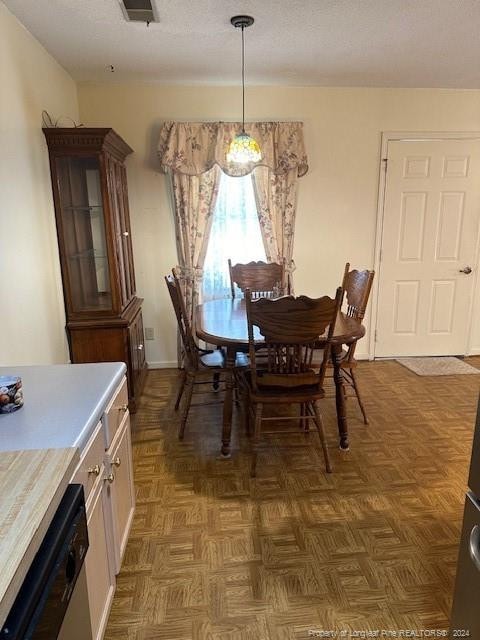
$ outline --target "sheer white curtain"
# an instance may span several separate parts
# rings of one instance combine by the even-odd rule
[[[261,260],[266,261],[266,255],[261,233],[251,174],[241,177],[232,177],[222,173],[220,178],[220,182],[203,270],[203,301],[231,297],[228,258],[232,259],[232,264],[249,262],[253,260]]]

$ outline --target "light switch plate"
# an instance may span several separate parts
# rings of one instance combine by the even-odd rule
[[[144,330],[145,339],[148,340],[154,340],[155,338],[154,332],[154,328],[152,327],[145,327]]]

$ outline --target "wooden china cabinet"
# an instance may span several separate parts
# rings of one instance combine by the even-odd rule
[[[71,362],[76,363],[111,361],[125,361],[128,370],[129,408],[134,411],[142,388],[146,368],[141,307],[143,300],[136,296],[135,280],[130,226],[126,174],[124,163],[126,156],[133,151],[112,128],[44,128],[44,132],[48,145],[67,323]]]

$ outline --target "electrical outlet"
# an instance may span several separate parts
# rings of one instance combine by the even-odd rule
[[[148,340],[153,340],[155,339],[154,328],[152,327],[145,327],[144,330],[145,339]]]

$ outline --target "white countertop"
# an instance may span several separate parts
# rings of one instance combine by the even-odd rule
[[[24,406],[15,412],[7,414],[0,414],[0,451],[77,447],[81,452],[106,407],[107,402],[125,374],[126,368],[125,363],[93,363],[85,364],[23,366],[0,367],[0,375],[16,375],[22,378],[24,401]]]

